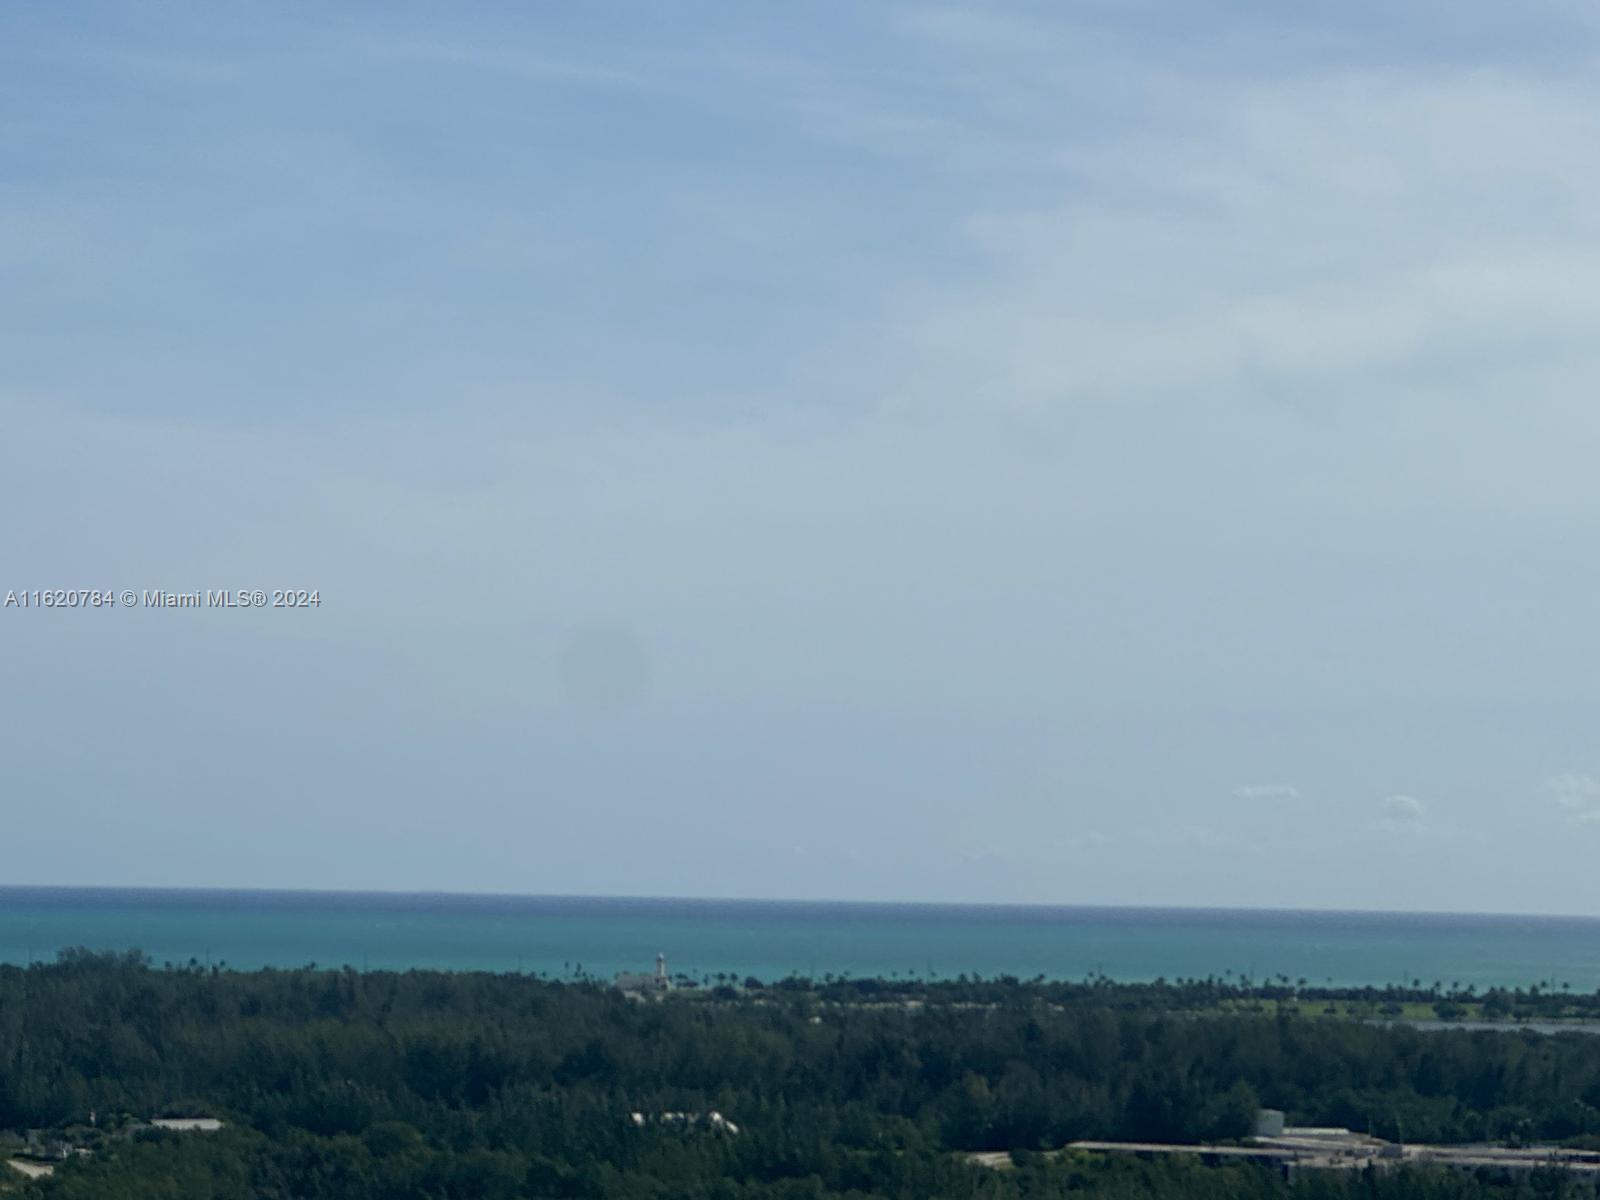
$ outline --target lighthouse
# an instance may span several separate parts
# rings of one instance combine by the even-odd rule
[[[651,994],[663,993],[671,990],[672,985],[668,975],[665,954],[657,953],[654,972],[650,974],[625,972],[619,972],[615,978],[615,985],[625,993],[635,997]]]

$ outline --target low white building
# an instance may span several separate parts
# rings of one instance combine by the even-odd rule
[[[223,1126],[223,1121],[210,1117],[182,1117],[180,1118],[155,1118],[150,1121],[150,1125],[156,1128],[180,1132],[212,1132],[220,1130]]]
[[[667,973],[665,954],[658,953],[654,972],[650,974],[627,972],[619,972],[615,977],[615,986],[627,993],[636,994],[646,994],[659,993],[671,990],[671,983]]]

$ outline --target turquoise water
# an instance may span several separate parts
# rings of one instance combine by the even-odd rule
[[[1600,990],[1600,920],[1585,918],[1228,910],[927,905],[189,890],[0,888],[0,962],[48,961],[63,946],[144,951],[158,962],[196,961],[242,968],[315,965],[379,969],[423,967],[609,976],[617,970],[648,970],[660,950],[674,972],[778,978],[792,973],[953,977],[959,973],[1076,979],[1096,971],[1126,981],[1245,973],[1256,979],[1281,974],[1319,984],[1382,984],[1413,979],[1484,986],[1556,982],[1584,991]]]

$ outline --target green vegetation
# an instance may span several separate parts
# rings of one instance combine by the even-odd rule
[[[1247,1136],[1258,1104],[1286,1109],[1291,1123],[1343,1125],[1418,1141],[1600,1139],[1600,1037],[1472,1030],[1421,1031],[1320,1015],[1328,1006],[1432,1006],[1448,999],[1419,988],[1347,994],[1268,984],[963,981],[944,983],[835,980],[696,989],[641,1003],[593,981],[557,982],[518,975],[154,969],[139,957],[70,953],[51,966],[0,967],[0,1130],[93,1148],[43,1180],[15,1184],[18,1197],[511,1200],[516,1197],[760,1200],[869,1196],[1006,1199],[1060,1196],[1465,1197],[1562,1194],[1575,1183],[1555,1175],[1514,1182],[1402,1170],[1370,1177],[1304,1176],[1291,1184],[1267,1168],[1035,1155],[1079,1138],[1202,1141]],[[132,1126],[130,1117],[219,1115],[229,1126],[218,1134],[174,1134]],[[1514,995],[1510,1007],[1569,1018],[1600,1010],[1600,998]],[[739,1133],[632,1118],[632,1114],[716,1112],[737,1122]],[[965,1161],[968,1150],[1014,1150],[1016,1170],[988,1171]]]

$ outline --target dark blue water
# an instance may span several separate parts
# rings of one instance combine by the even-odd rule
[[[1255,979],[1282,974],[1316,984],[1381,984],[1416,979],[1474,985],[1564,983],[1584,992],[1600,989],[1600,921],[1592,918],[1229,910],[934,905],[195,890],[0,888],[0,961],[50,960],[64,946],[144,951],[159,962],[206,962],[242,968],[316,965],[395,969],[418,967],[540,972],[556,976],[648,969],[659,950],[674,972],[778,978],[792,973],[953,977],[959,973],[1076,979],[1097,971],[1125,981],[1246,974]]]

